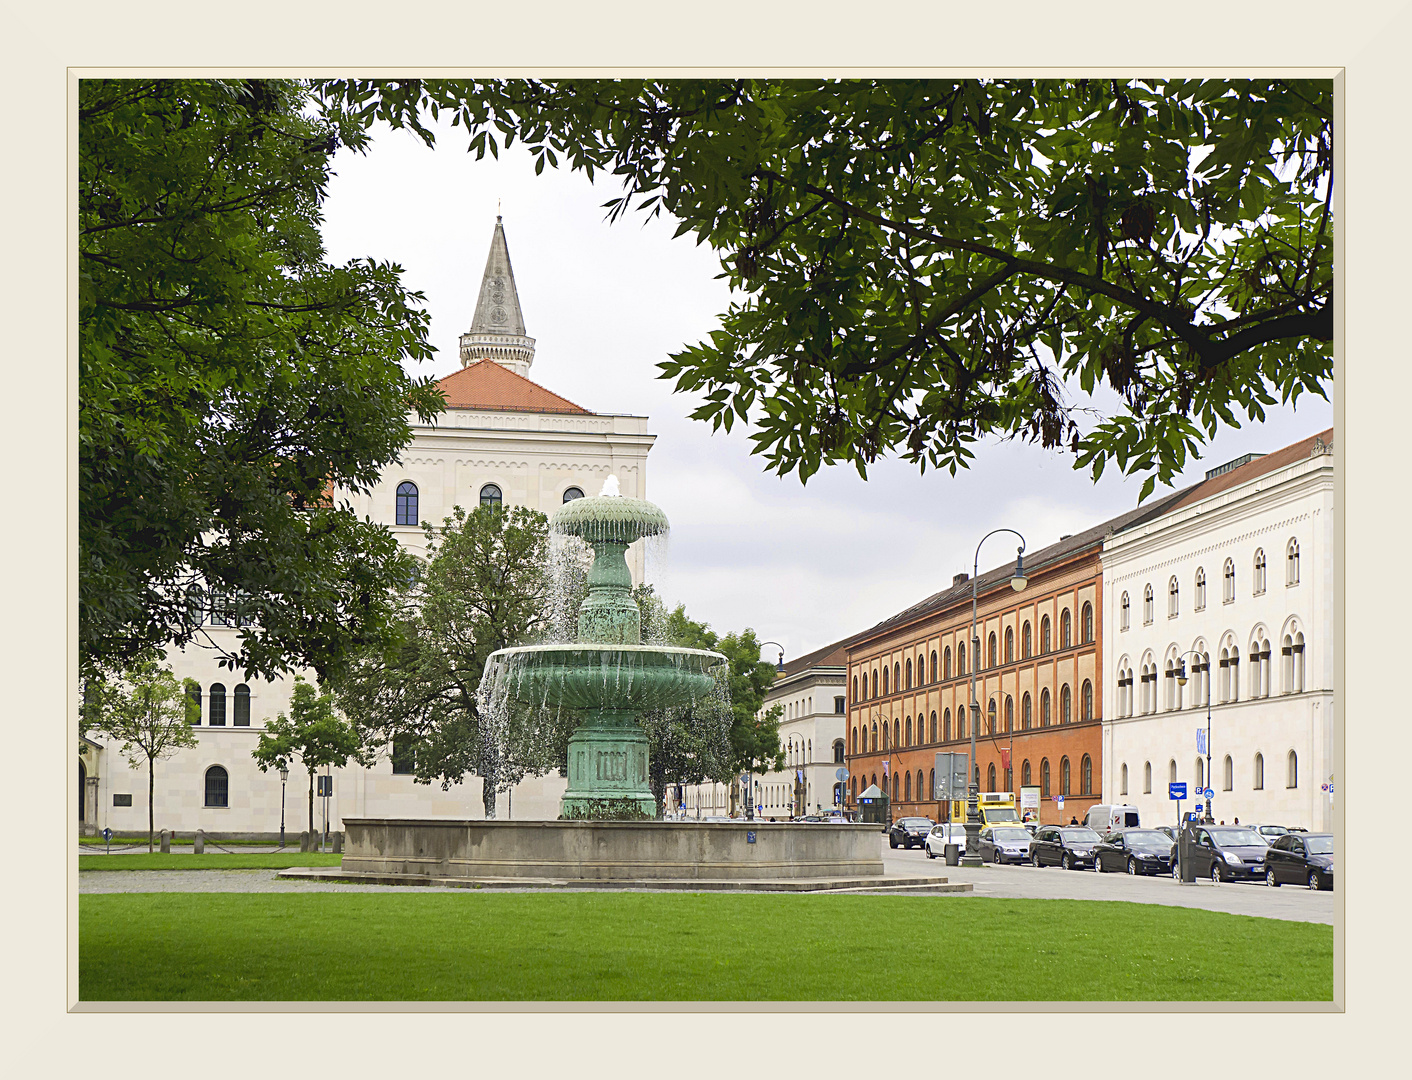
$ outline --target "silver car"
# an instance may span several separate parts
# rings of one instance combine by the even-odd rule
[[[998,864],[1012,863],[1021,864],[1029,859],[1031,835],[1024,827],[1016,825],[1011,826],[997,825],[987,827],[980,832],[980,856],[983,861]]]

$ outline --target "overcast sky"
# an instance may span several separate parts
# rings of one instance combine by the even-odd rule
[[[407,287],[424,292],[438,357],[418,370],[440,377],[459,368],[458,338],[470,325],[499,202],[528,333],[538,341],[531,379],[592,411],[646,415],[657,440],[648,460],[647,496],[664,509],[673,525],[667,567],[656,576],[659,592],[720,632],[751,627],[796,657],[866,628],[949,584],[954,573],[971,570],[978,539],[994,527],[1016,528],[1033,551],[1135,506],[1141,483],[1110,472],[1096,485],[1072,467],[1072,456],[1014,443],[982,443],[971,470],[954,478],[891,459],[872,468],[865,483],[851,466],[824,469],[806,484],[764,472],[741,426],[727,436],[687,417],[699,400],[672,392],[670,383],[657,379],[656,363],[710,333],[729,300],[714,253],[689,234],[673,240],[674,222],[631,216],[609,226],[601,205],[619,192],[616,180],[548,168],[538,177],[518,145],[496,159],[465,153],[465,131],[444,125],[435,151],[408,133],[380,129],[365,157],[340,150],[326,208],[325,239],[332,261],[368,256],[401,264]],[[1222,431],[1182,481],[1199,480],[1205,469],[1248,452],[1270,452],[1332,425],[1332,406],[1322,399],[1307,399],[1256,424]],[[982,570],[1013,558],[1012,539],[993,537],[981,552]]]

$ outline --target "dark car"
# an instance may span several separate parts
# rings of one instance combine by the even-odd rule
[[[1030,845],[1030,858],[1033,866],[1060,865],[1066,870],[1094,866],[1094,849],[1100,841],[1098,834],[1093,830],[1084,826],[1042,826],[1036,833]]]
[[[1113,833],[1095,847],[1095,869],[1099,872],[1126,872],[1133,875],[1164,873],[1170,871],[1171,839],[1165,830],[1133,828]]]
[[[982,861],[1000,865],[1008,863],[1022,864],[1028,859],[1032,835],[1022,825],[996,825],[986,827],[980,832],[979,843],[979,851]]]
[[[904,817],[897,820],[888,831],[890,847],[895,849],[900,846],[910,849],[915,846],[923,846],[927,836],[934,824],[928,817]]]
[[[1265,876],[1265,856],[1269,845],[1257,832],[1245,826],[1226,826],[1205,825],[1195,827],[1191,853],[1194,877],[1210,877],[1211,881],[1260,880]],[[1179,853],[1181,846],[1180,842],[1172,847],[1172,872],[1174,877],[1180,877]]]
[[[1278,886],[1283,883],[1306,884],[1311,890],[1332,889],[1334,872],[1333,835],[1325,833],[1296,833],[1290,832],[1276,838],[1265,853],[1265,881],[1268,886]]]

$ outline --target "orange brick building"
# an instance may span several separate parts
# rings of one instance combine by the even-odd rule
[[[1160,500],[1025,556],[1028,586],[1018,594],[1009,585],[1014,559],[979,575],[976,636],[981,646],[975,693],[981,710],[976,753],[981,791],[1013,791],[1030,784],[1041,787],[1040,821],[1050,823],[1083,817],[1099,797],[1102,715],[1102,541],[1111,532],[1160,512],[1169,500]],[[848,794],[850,808],[856,809],[858,794],[874,782],[890,794],[892,816],[920,815],[946,821],[950,806],[932,798],[936,752],[969,752],[970,632],[972,581],[958,573],[951,587],[880,623],[848,642]],[[1001,534],[992,542],[1000,549],[1009,534]],[[1065,795],[1062,813],[1053,797]]]

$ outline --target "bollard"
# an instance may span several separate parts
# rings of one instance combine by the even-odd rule
[[[308,853],[310,850],[310,835],[308,831],[302,831],[300,834],[300,853]]]
[[[197,830],[194,835],[193,844],[193,849],[195,854],[200,854],[204,853],[204,830]]]
[[[341,854],[343,849],[343,834],[340,830],[332,834],[332,851],[337,854]]]
[[[170,853],[170,835],[167,829],[163,829],[160,833],[160,852],[164,854]]]

